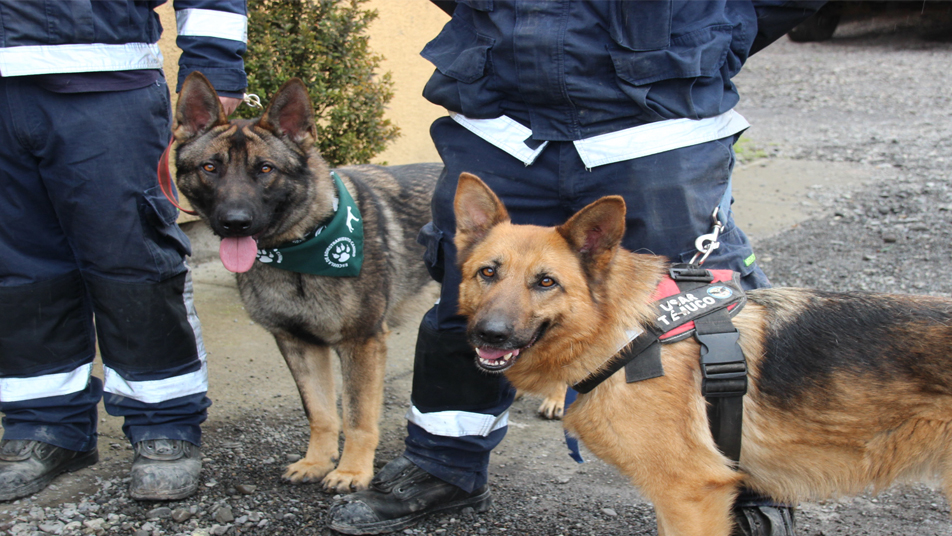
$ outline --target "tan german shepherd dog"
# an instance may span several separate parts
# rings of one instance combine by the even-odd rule
[[[430,218],[430,200],[442,164],[419,164],[389,167],[351,166],[335,170],[358,208],[363,227],[363,263],[358,276],[338,277],[285,270],[265,261],[257,252],[303,239],[334,215],[338,191],[328,166],[315,149],[316,129],[312,106],[303,82],[294,78],[280,89],[260,119],[227,121],[214,89],[203,75],[194,72],[185,81],[177,104],[175,129],[178,188],[222,241],[222,262],[235,273],[243,302],[252,319],[272,333],[297,385],[310,425],[310,439],[305,457],[289,466],[283,477],[293,482],[322,481],[325,488],[343,492],[366,488],[373,475],[373,460],[378,441],[389,328],[396,323],[414,300],[436,297],[434,292],[422,292],[431,284],[416,237]],[[344,446],[338,463],[340,429],[331,348],[337,352],[341,363]],[[343,253],[329,247],[320,257],[343,259]]]
[[[896,482],[937,478],[949,498],[952,486],[952,301],[933,297],[829,292],[804,289],[780,288],[749,291],[746,307],[733,319],[749,369],[750,388],[744,399],[742,450],[737,467],[714,446],[701,386],[698,343],[692,338],[662,346],[663,377],[627,384],[624,373],[616,373],[566,410],[564,423],[594,454],[619,468],[654,505],[661,536],[726,536],[732,532],[731,506],[742,485],[786,503],[877,490]],[[459,309],[468,317],[469,339],[483,357],[476,364],[490,371],[503,371],[516,388],[545,393],[551,383],[575,384],[600,369],[626,339],[625,330],[649,324],[656,316],[651,296],[667,268],[665,259],[621,249],[626,207],[621,197],[605,197],[584,208],[558,228],[511,224],[503,204],[477,176],[461,175],[456,196],[457,245],[462,273]]]

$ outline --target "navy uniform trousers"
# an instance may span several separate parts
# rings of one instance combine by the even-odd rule
[[[734,163],[733,137],[586,170],[572,142],[551,142],[529,167],[463,128],[450,118],[440,118],[431,126],[431,136],[445,165],[433,199],[433,222],[420,235],[427,248],[425,258],[432,275],[443,284],[439,302],[427,312],[420,326],[415,359],[411,411],[424,416],[450,414],[464,421],[467,414],[504,415],[516,394],[503,376],[483,373],[474,364],[475,351],[465,339],[465,319],[457,314],[459,275],[453,238],[455,227],[453,201],[460,172],[470,172],[480,177],[503,200],[514,224],[559,225],[584,206],[606,195],[622,195],[627,205],[625,247],[636,252],[663,255],[676,262],[689,262],[695,253],[695,238],[712,231],[714,207],[720,207],[719,217],[726,226],[719,238],[721,245],[707,258],[704,267],[739,271],[746,289],[769,286],[769,282],[756,263],[747,237],[734,223],[731,214],[731,174]],[[506,433],[506,427],[467,435],[444,430],[450,426],[420,426],[411,415],[404,454],[424,470],[469,492],[486,484],[489,455]]]
[[[177,211],[157,188],[156,164],[170,137],[170,95],[164,79],[143,88],[114,92],[58,93],[47,91],[28,78],[0,78],[0,409],[3,413],[4,439],[33,439],[74,450],[87,451],[96,446],[97,405],[102,398],[109,414],[124,417],[123,431],[133,443],[148,439],[169,438],[200,444],[200,424],[207,417],[207,373],[198,319],[191,302],[191,285],[184,259],[191,249],[187,238],[175,223]],[[105,382],[90,374],[98,340]]]

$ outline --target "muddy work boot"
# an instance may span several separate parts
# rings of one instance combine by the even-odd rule
[[[385,534],[408,527],[427,515],[444,510],[471,507],[477,512],[487,511],[491,504],[490,490],[485,486],[468,493],[425,472],[401,455],[386,465],[374,478],[367,489],[344,497],[342,503],[334,506],[329,513],[330,528],[341,533],[354,535]]]
[[[0,501],[7,501],[31,495],[45,488],[55,477],[64,472],[72,472],[95,464],[98,460],[98,449],[85,452],[70,450],[35,440],[2,440],[0,444]]]
[[[731,536],[795,536],[794,507],[782,505],[752,505],[739,504],[734,507],[733,514],[736,525]]]
[[[200,448],[184,440],[154,439],[139,442],[134,445],[135,454],[131,470],[130,495],[135,500],[176,500],[191,496],[197,489],[200,481],[201,463]]]

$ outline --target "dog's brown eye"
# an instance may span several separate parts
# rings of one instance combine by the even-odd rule
[[[491,267],[485,267],[479,270],[479,274],[483,277],[488,279],[493,278],[496,274],[495,268]]]
[[[206,172],[213,173],[217,171],[217,167],[215,164],[211,163],[207,163],[202,165],[202,167]]]
[[[545,288],[549,288],[555,285],[556,285],[556,281],[550,277],[542,277],[544,278],[540,279],[538,285],[541,287]]]
[[[269,164],[262,164],[260,168],[260,172],[266,174],[271,172],[275,168]]]

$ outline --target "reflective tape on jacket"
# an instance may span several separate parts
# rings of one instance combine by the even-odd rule
[[[61,73],[100,72],[151,69],[163,69],[163,57],[157,44],[139,43],[125,44],[73,44],[22,46],[0,48],[0,76],[8,77]]]
[[[660,121],[575,141],[573,143],[585,167],[589,169],[600,166],[624,161],[717,140],[734,135],[748,128],[750,123],[734,109],[717,116],[698,120],[686,119],[675,119]],[[451,111],[450,116],[457,122],[484,140],[523,162],[527,166],[532,164],[549,142],[543,142],[533,149],[524,142],[530,139],[532,132],[529,128],[506,116],[490,119],[472,119]]]
[[[176,11],[177,32],[179,36],[208,37],[247,42],[247,16],[239,14],[221,11],[195,8],[189,8]]]

